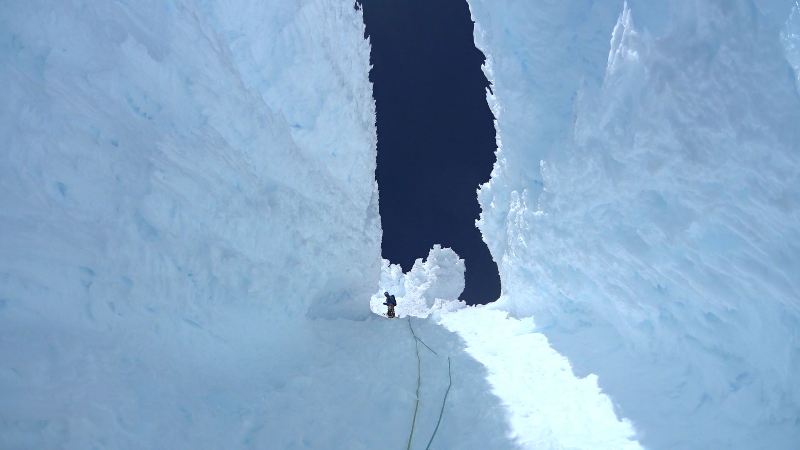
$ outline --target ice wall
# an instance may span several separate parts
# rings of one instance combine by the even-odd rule
[[[498,305],[521,316],[533,314],[538,326],[581,374],[596,373],[602,387],[634,423],[644,444],[653,448],[793,448],[800,439],[800,135],[800,101],[796,84],[797,10],[787,24],[794,1],[621,1],[529,2],[470,0],[478,45],[488,56],[486,72],[494,84],[489,100],[498,120],[498,159],[491,181],[478,192],[483,211],[479,225],[500,269],[504,296]]]
[[[301,422],[287,411],[272,414],[270,409],[289,404],[286,392],[310,390],[302,373],[333,379],[328,366],[313,367],[305,359],[316,345],[305,318],[363,318],[370,315],[368,302],[379,282],[381,233],[374,176],[376,137],[369,71],[369,52],[361,16],[350,1],[327,0],[139,1],[6,1],[0,9],[0,143],[0,448],[264,448],[269,437],[297,443],[304,430],[288,426]],[[307,401],[323,412],[326,402],[311,395]]]
[[[367,74],[369,49],[360,15],[348,1],[316,0],[286,2],[241,0],[232,2],[53,2],[49,1],[11,2],[0,13],[2,40],[0,79],[5,87],[0,120],[3,149],[0,155],[0,296],[6,320],[24,311],[65,321],[102,323],[149,309],[179,313],[200,320],[218,305],[234,303],[291,315],[363,316],[378,280],[380,231],[374,178],[375,152],[374,106]]]

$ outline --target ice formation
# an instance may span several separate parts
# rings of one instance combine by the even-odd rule
[[[492,178],[478,193],[484,211],[478,223],[500,269],[504,296],[496,306],[520,316],[532,315],[555,349],[567,356],[578,374],[597,373],[600,386],[618,403],[620,414],[632,420],[644,445],[654,448],[794,448],[800,440],[800,161],[800,99],[796,85],[798,4],[789,0],[733,0],[527,2],[470,0],[478,45],[488,57],[486,71],[494,87],[488,98],[497,118],[499,151]]]
[[[381,314],[386,311],[386,307],[382,305],[384,301],[384,292],[388,292],[394,295],[398,300],[398,306],[396,310],[399,317],[410,315],[421,317],[427,317],[435,306],[437,310],[444,304],[459,298],[465,287],[465,267],[464,262],[451,248],[443,248],[437,244],[429,252],[428,256],[424,259],[418,258],[409,272],[403,273],[400,265],[392,264],[387,260],[383,261],[379,290],[371,299],[371,311]]]

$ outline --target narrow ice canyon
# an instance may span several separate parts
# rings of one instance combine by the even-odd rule
[[[509,449],[794,449],[800,438],[800,4],[793,0],[591,0],[557,1],[469,0],[477,45],[487,57],[488,101],[496,119],[498,155],[491,179],[476,192],[483,211],[477,225],[500,270],[503,294],[491,305],[470,308],[456,300],[464,288],[464,262],[453,250],[437,245],[407,273],[380,257],[375,114],[362,12],[349,0],[32,1],[7,3],[0,11],[0,80],[5,88],[0,114],[0,448]],[[384,289],[398,293],[400,320],[380,317]]]

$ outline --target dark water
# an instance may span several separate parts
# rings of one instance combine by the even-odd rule
[[[380,190],[380,208],[383,230],[382,254],[408,271],[416,258],[425,257],[432,245],[438,243],[454,249],[466,262],[466,288],[461,297],[471,304],[491,302],[500,295],[500,283],[497,267],[474,224],[480,210],[476,197],[477,186],[488,180],[495,157],[495,133],[492,115],[484,97],[489,84],[480,68],[485,56],[474,47],[472,23],[466,0],[363,0],[361,4],[372,46],[371,60],[374,67],[371,73],[377,107],[378,149],[377,177]]]

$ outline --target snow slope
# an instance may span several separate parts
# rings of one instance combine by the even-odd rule
[[[634,429],[628,420],[617,418],[610,398],[599,390],[596,375],[580,378],[575,376],[567,359],[553,350],[544,334],[535,332],[535,322],[530,318],[520,320],[508,317],[508,313],[485,307],[467,307],[437,315],[440,323],[464,339],[467,352],[487,368],[487,380],[508,411],[510,428],[514,441],[521,449],[540,450],[559,449],[630,450],[643,448],[635,439]]]
[[[0,194],[0,448],[220,449],[225,448],[334,449],[423,448],[493,450],[526,448],[526,430],[512,430],[510,419],[526,414],[527,402],[509,402],[509,393],[492,384],[484,364],[500,366],[515,353],[479,363],[460,336],[432,320],[386,320],[369,314],[368,302],[380,280],[380,233],[374,175],[375,147],[374,110],[368,78],[368,53],[360,13],[348,2],[309,0],[296,2],[239,0],[231,2],[178,2],[30,1],[6,5],[0,12],[0,80],[7,87],[0,117]],[[453,251],[436,246],[404,279],[401,306],[425,316],[461,308],[441,300],[456,298],[464,288],[464,263]],[[610,403],[590,380],[571,384],[606,417],[617,425]],[[570,411],[555,407],[546,410],[576,423],[589,419],[578,401]],[[484,323],[491,343],[494,312],[473,309],[480,315],[463,325]],[[608,436],[591,434],[580,440],[596,450]],[[565,393],[574,378],[559,360]],[[625,441],[631,430],[624,424],[615,428]],[[559,448],[559,436],[548,440]]]
[[[499,150],[492,178],[478,193],[483,210],[479,225],[502,274],[503,298],[496,306],[521,317],[532,315],[554,348],[568,357],[578,375],[597,374],[600,387],[618,403],[622,415],[632,421],[646,447],[669,449],[743,448],[794,449],[800,440],[800,159],[800,98],[797,87],[797,4],[791,0],[725,1],[687,0],[660,2],[610,0],[565,2],[530,2],[470,0],[478,45],[488,56],[486,71],[495,86],[488,98],[497,118]]]
[[[10,343],[35,354],[50,356],[37,373],[19,365],[15,354],[3,364],[17,367],[30,379],[23,381],[4,372],[0,442],[4,449],[76,448],[153,449],[305,449],[370,450],[380,448],[407,448],[416,396],[417,363],[414,340],[405,321],[376,318],[361,321],[339,320],[290,321],[235,311],[218,319],[211,329],[174,326],[163,332],[137,335],[130,331],[123,337],[101,333],[64,336],[56,343],[41,343],[32,333]],[[434,323],[414,322],[415,331],[439,356],[420,347],[421,374],[420,400],[412,447],[424,449],[434,430],[448,383],[447,356],[451,356],[454,380],[433,448],[484,449],[517,449],[509,435],[504,408],[487,384],[485,368],[466,353],[459,339]],[[47,377],[51,371],[59,375],[54,379]]]

